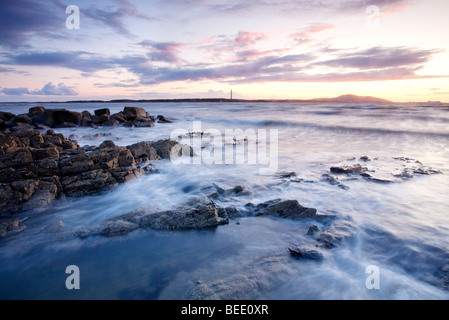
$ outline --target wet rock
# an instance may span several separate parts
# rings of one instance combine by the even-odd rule
[[[137,117],[145,118],[147,117],[147,113],[144,109],[136,107],[125,107],[123,113],[127,120],[134,121]]]
[[[172,123],[174,122],[170,120],[165,117],[165,116],[160,115],[158,116],[157,117],[157,122],[160,123]]]
[[[308,219],[312,219],[316,218],[317,214],[317,210],[312,208],[307,208],[300,205],[298,201],[294,200],[283,201],[281,200],[274,200],[259,205],[255,208],[255,212],[256,216],[269,216],[297,220]]]
[[[308,236],[313,236],[320,232],[320,230],[318,226],[314,225],[312,225],[309,229],[307,233]]]
[[[63,221],[59,221],[55,223],[54,224],[49,226],[42,231],[42,233],[47,234],[54,234],[63,232],[65,228]]]
[[[29,124],[23,123],[18,123],[17,125],[12,128],[12,130],[13,132],[22,131],[34,130],[35,128],[34,126]]]
[[[103,192],[109,191],[115,188],[118,184],[117,180],[113,178],[111,172],[106,172],[102,170],[93,170],[65,178],[61,179],[61,183],[64,191],[67,196],[72,197],[82,197],[88,195],[94,195]]]
[[[155,127],[155,126],[154,122],[149,121],[147,122],[140,122],[134,121],[133,124],[135,127],[140,128],[150,128]]]
[[[277,174],[277,177],[281,179],[289,179],[297,177],[297,173],[295,172],[281,172]]]
[[[350,239],[354,237],[357,231],[353,223],[348,221],[340,220],[336,220],[333,224],[326,228],[322,234],[318,237],[317,241],[331,248],[341,246],[345,242]]]
[[[22,225],[19,219],[17,218],[12,218],[8,219],[0,219],[0,239],[12,234],[21,232],[26,229],[26,226]]]
[[[110,116],[106,114],[104,114],[100,116],[94,115],[92,116],[90,121],[92,122],[90,123],[97,125],[101,125],[106,122],[110,120]]]
[[[122,125],[125,127],[133,127],[134,126],[132,121],[127,121]]]
[[[296,258],[307,260],[311,260],[320,262],[324,260],[324,255],[316,250],[315,250],[303,247],[300,247],[296,245],[289,247],[289,250],[292,256]]]
[[[125,235],[129,233],[138,229],[139,229],[139,225],[134,223],[122,220],[118,220],[118,221],[109,222],[107,225],[99,234],[106,237],[112,237]]]
[[[31,116],[34,125],[44,125],[52,128],[56,128],[58,126],[70,124],[75,125],[79,125],[82,119],[82,114],[77,112],[73,112],[68,110],[62,109],[49,109],[44,111],[44,113],[36,113]]]
[[[331,173],[338,174],[359,174],[364,172],[368,170],[359,164],[356,165],[351,166],[347,166],[333,167],[330,169]]]
[[[369,162],[372,160],[367,156],[363,156],[359,158],[360,161]]]
[[[4,120],[0,119],[0,130],[6,129],[6,124]]]
[[[105,115],[111,116],[109,115],[111,115],[110,109],[106,108],[105,109],[101,109],[97,110],[94,111],[95,115],[99,117]]]
[[[442,288],[449,291],[449,264],[447,264],[440,269],[437,274],[437,278]]]
[[[431,168],[421,167],[422,168],[418,168],[413,171],[415,174],[422,175],[429,175],[442,174],[442,172],[438,170],[435,170]]]
[[[120,123],[125,123],[127,120],[123,113],[121,112],[116,114],[115,114],[111,116],[111,120],[115,120],[119,122]]]
[[[174,157],[180,157],[185,156],[190,157],[194,156],[194,151],[190,146],[186,145],[182,145],[178,143],[178,142],[174,140],[169,139],[167,140],[161,140],[150,144],[156,151],[159,156],[163,159],[172,159],[172,150]]]
[[[9,121],[10,121],[16,116],[13,114],[8,112],[4,112],[0,111],[0,119],[6,122]]]
[[[131,152],[137,163],[145,163],[151,160],[160,160],[161,158],[158,154],[155,148],[154,148],[147,142],[142,142],[127,147]]]
[[[186,208],[186,209],[151,214],[143,218],[140,222],[140,226],[144,228],[151,228],[157,230],[195,230],[213,228],[225,223],[226,223],[219,218],[217,208],[213,204],[209,205],[199,205],[193,209]]]
[[[114,120],[110,120],[105,122],[104,123],[103,121],[102,126],[107,127],[117,127],[121,124],[118,121]]]
[[[351,189],[347,186],[341,183],[338,178],[330,174],[325,174],[322,176],[324,180],[328,182],[332,185],[337,186],[344,190],[347,190]]]

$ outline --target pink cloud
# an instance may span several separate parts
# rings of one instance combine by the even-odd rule
[[[240,31],[235,39],[235,43],[244,45],[253,44],[257,42],[268,38],[268,34],[261,32],[246,32]]]

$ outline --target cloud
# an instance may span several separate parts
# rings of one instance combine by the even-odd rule
[[[293,38],[297,44],[303,44],[312,41],[314,35],[325,31],[334,28],[334,26],[329,24],[315,23],[297,33],[290,35],[290,38]]]
[[[253,44],[257,42],[265,39],[268,37],[266,33],[258,32],[246,32],[240,31],[235,39],[235,42],[240,45],[246,45]]]
[[[318,62],[316,65],[338,68],[374,69],[381,69],[395,67],[414,66],[421,66],[430,60],[434,54],[441,52],[438,50],[428,50],[405,47],[376,47],[354,53],[343,53],[339,58]]]
[[[14,96],[30,95],[53,96],[75,96],[79,94],[70,87],[68,87],[61,83],[56,86],[51,82],[48,82],[42,89],[30,91],[29,89],[25,88],[5,88],[0,91],[2,93],[5,95]]]
[[[51,0],[47,1],[23,0],[8,0],[2,2],[0,6],[0,24],[1,28],[0,37],[0,46],[11,48],[17,48],[26,44],[28,40],[35,36],[48,37],[55,34],[55,30],[59,30],[64,27],[65,20],[64,11],[58,9],[58,5],[56,1]],[[60,15],[55,14],[58,10],[62,13]]]

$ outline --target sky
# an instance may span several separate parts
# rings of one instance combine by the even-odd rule
[[[445,0],[238,0],[44,0],[3,0],[0,9],[0,102],[136,99],[211,98],[229,98],[231,89],[236,99],[305,99],[335,97],[345,94],[374,96],[399,102],[426,101],[449,101],[449,2]]]

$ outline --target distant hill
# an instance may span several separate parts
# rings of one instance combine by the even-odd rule
[[[367,96],[347,95],[343,95],[336,98],[325,98],[308,100],[312,102],[333,103],[392,103],[391,101],[379,98]]]

